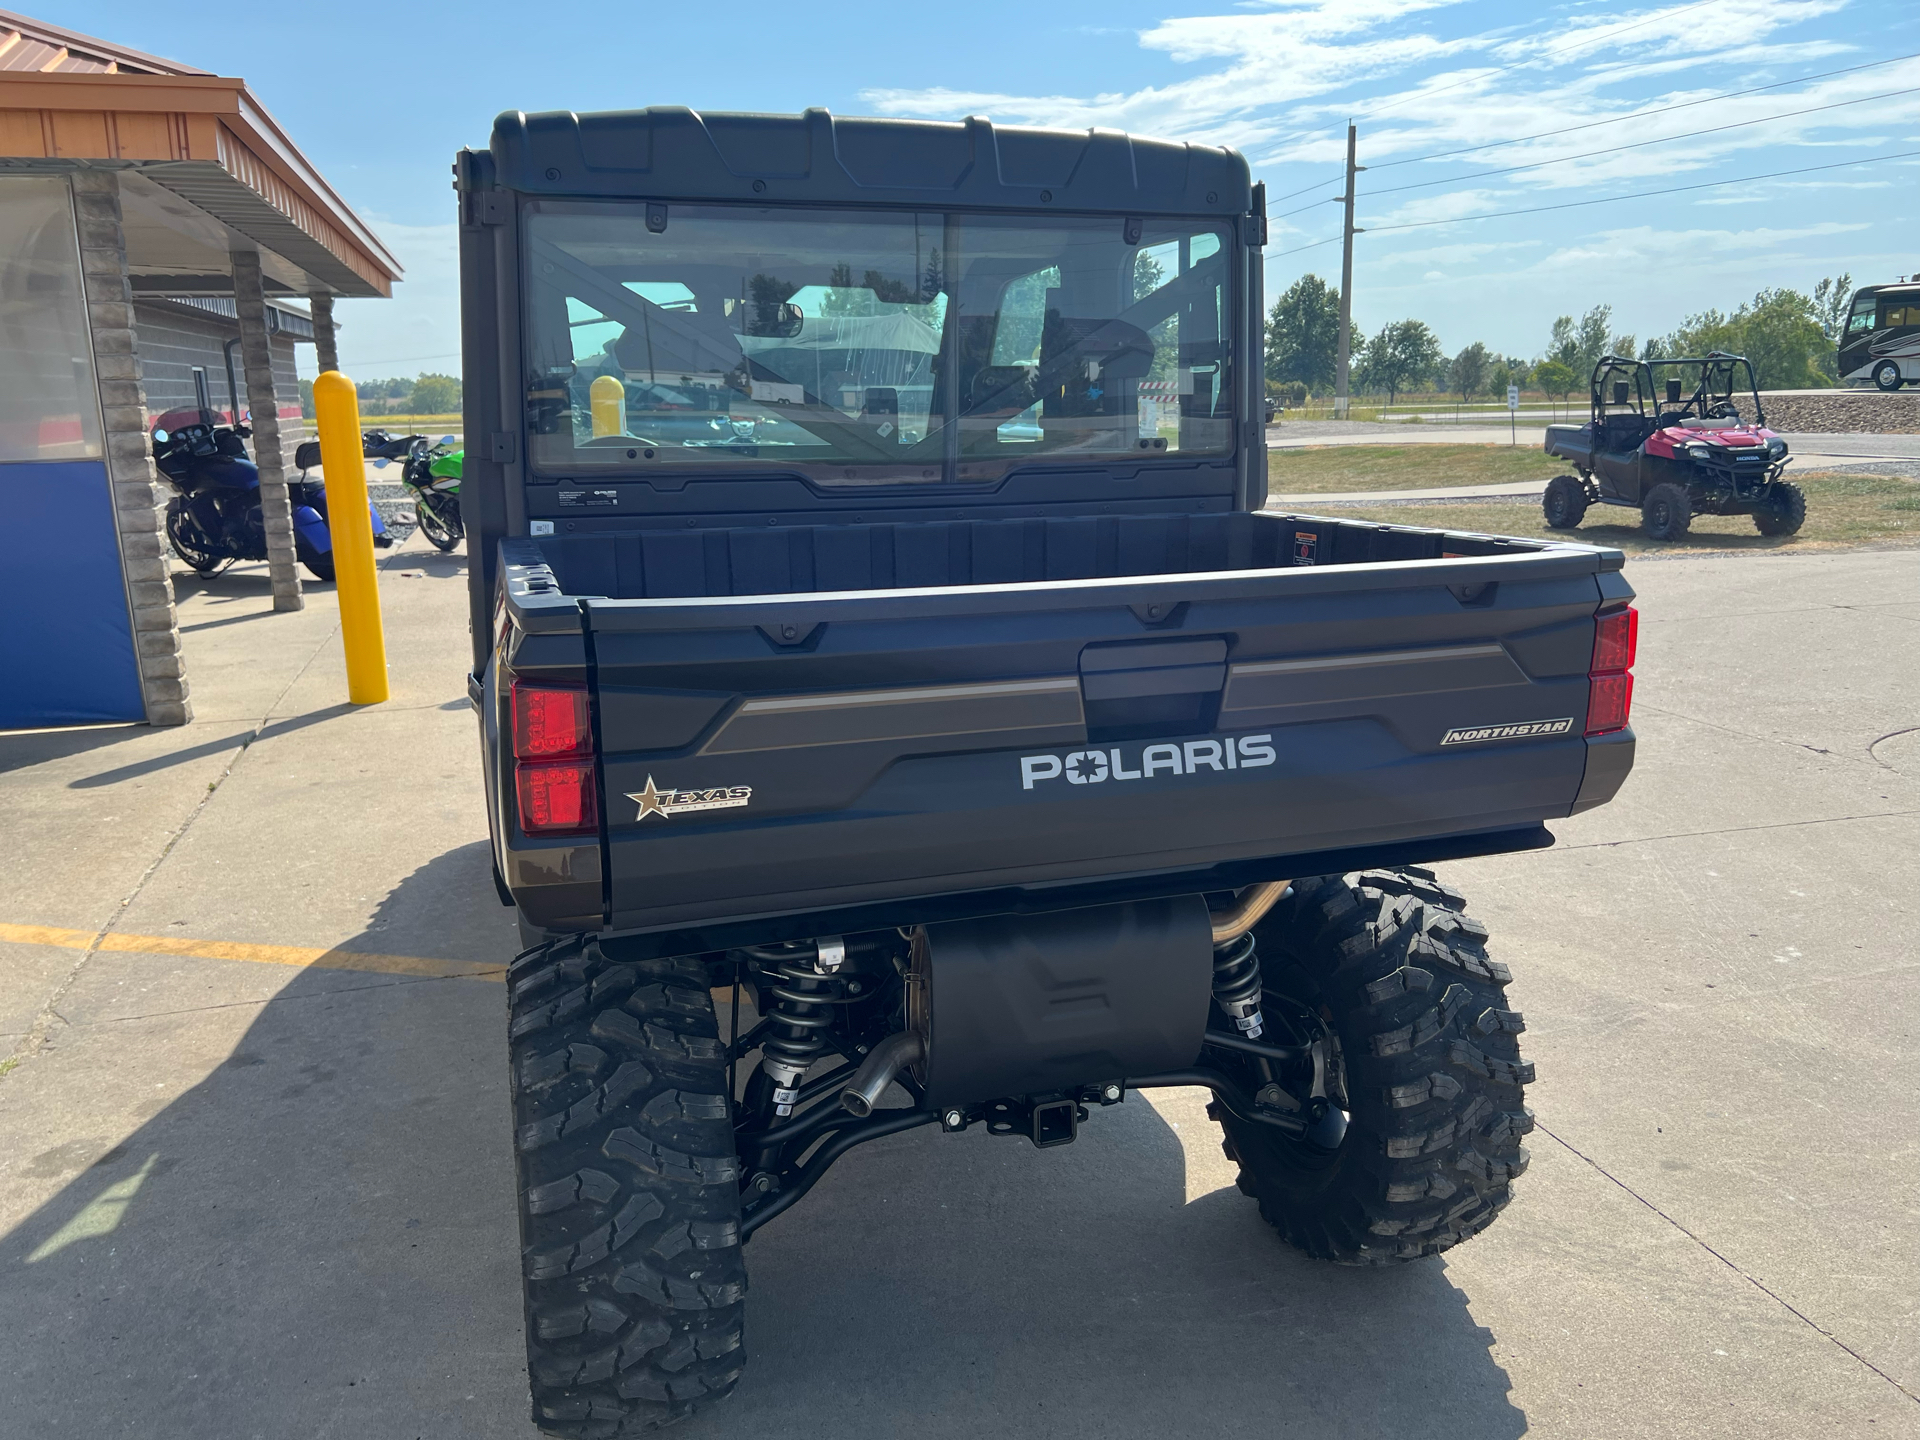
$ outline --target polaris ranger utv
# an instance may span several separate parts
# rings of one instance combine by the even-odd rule
[[[1546,453],[1571,461],[1578,473],[1552,478],[1542,497],[1548,527],[1574,529],[1593,503],[1638,508],[1648,537],[1666,542],[1686,535],[1693,514],[1750,515],[1761,535],[1780,536],[1796,534],[1805,521],[1805,492],[1782,477],[1790,461],[1787,442],[1767,428],[1751,363],[1744,357],[1715,352],[1705,357],[1635,361],[1607,355],[1596,364],[1590,386],[1591,418],[1585,426],[1549,425],[1542,444]],[[1664,387],[1663,400],[1656,400],[1656,382]]]
[[[1118,133],[656,110],[500,116],[488,148],[459,155],[474,675],[497,881],[529,944],[510,969],[512,1085],[534,1418],[558,1436],[633,1434],[730,1392],[743,1368],[744,1246],[853,1146],[920,1126],[1061,1145],[1149,1087],[1204,1087],[1245,1191],[1286,1241],[1333,1262],[1383,1265],[1438,1253],[1490,1224],[1526,1163],[1522,1026],[1483,927],[1423,863],[1549,846],[1544,822],[1607,802],[1628,774],[1635,614],[1617,550],[1269,513],[1260,385],[1264,200],[1238,153]]]

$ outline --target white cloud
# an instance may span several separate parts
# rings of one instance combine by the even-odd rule
[[[1839,57],[1871,58],[1832,35],[1794,40],[1782,32],[1836,15],[1851,0],[1693,0],[1610,15],[1562,15],[1521,34],[1510,28],[1446,37],[1434,31],[1456,0],[1283,0],[1230,13],[1167,19],[1141,33],[1140,44],[1205,72],[1163,85],[1085,96],[895,89],[866,91],[863,97],[895,113],[949,116],[987,112],[1003,120],[1076,128],[1100,125],[1242,147],[1261,171],[1294,164],[1325,165],[1330,188],[1345,150],[1341,117],[1359,111],[1365,160],[1382,162],[1605,120],[1624,122],[1433,163],[1362,182],[1375,190],[1489,169],[1541,166],[1496,178],[1514,191],[1550,191],[1717,172],[1746,152],[1875,145],[1875,130],[1920,118],[1920,95],[1898,96],[1776,120],[1772,116],[1920,87],[1920,59],[1632,121],[1626,117],[1784,78],[1788,68]],[[1669,74],[1684,85],[1661,94],[1645,83]],[[1408,72],[1421,72],[1397,93],[1379,94]],[[1434,68],[1471,54],[1476,63],[1456,68]],[[1628,100],[1617,93],[1630,84],[1642,93]]]

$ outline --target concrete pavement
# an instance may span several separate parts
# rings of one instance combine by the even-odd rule
[[[1492,929],[1539,1068],[1534,1164],[1498,1225],[1442,1259],[1379,1274],[1317,1266],[1280,1245],[1237,1191],[1197,1092],[1166,1092],[1095,1116],[1075,1146],[1045,1153],[997,1137],[914,1132],[858,1150],[750,1246],[749,1370],[737,1397],[683,1435],[1151,1437],[1248,1433],[1332,1437],[1779,1437],[1920,1435],[1916,1330],[1915,895],[1920,893],[1920,551],[1631,561],[1644,617],[1636,705],[1640,766],[1617,803],[1558,825],[1555,850],[1446,866]],[[117,729],[0,737],[0,825],[16,843],[0,885],[0,1029],[16,1060],[0,1082],[0,1372],[11,1377],[0,1432],[24,1435],[524,1437],[526,1425],[499,979],[471,974],[512,955],[515,929],[491,893],[468,707],[462,559],[432,557],[416,538],[382,564],[394,700],[347,708],[330,587],[312,586],[307,611],[274,616],[261,573],[179,583],[200,721],[178,732]]]

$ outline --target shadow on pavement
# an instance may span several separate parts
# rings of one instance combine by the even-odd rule
[[[225,1062],[97,1159],[103,1141],[73,1141],[21,1160],[29,1175],[72,1179],[0,1242],[7,1310],[0,1360],[20,1433],[192,1437],[324,1435],[528,1437],[503,1039],[505,994],[498,980],[428,980],[306,969],[265,1005]],[[1439,1261],[1387,1273],[1319,1266],[1286,1249],[1231,1187],[1187,1202],[1181,1138],[1151,1106],[1135,1101],[1095,1115],[1075,1146],[1043,1153],[999,1137],[913,1132],[852,1152],[803,1204],[768,1227],[750,1246],[749,1369],[735,1399],[676,1433],[712,1438],[775,1429],[784,1436],[1135,1436],[1236,1434],[1508,1440],[1526,1430],[1490,1345]],[[493,898],[485,842],[452,849],[406,877],[344,949],[506,961],[513,921]],[[41,1065],[138,1067],[194,1024],[192,1012],[88,1026]]]
[[[175,568],[170,573],[177,605],[195,597],[205,596],[215,603],[240,599],[262,599],[272,597],[271,584],[266,561],[239,563],[210,575],[201,575],[189,569]],[[303,565],[298,573],[303,591],[316,590],[332,591],[333,583],[316,579]],[[250,611],[219,623],[228,623],[280,613],[269,608]],[[181,628],[208,628],[207,621]]]
[[[67,727],[41,730],[0,732],[0,774],[63,759],[158,734],[179,733],[177,727],[153,727],[140,721],[124,724]]]
[[[160,770],[235,748],[245,741],[251,727],[244,725],[231,734],[69,782],[68,789],[96,789],[128,781]],[[263,726],[253,738],[257,740],[287,734],[352,713],[359,707],[344,702],[316,711],[271,722]]]

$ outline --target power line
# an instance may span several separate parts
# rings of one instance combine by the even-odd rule
[[[1654,145],[1728,131],[1919,92],[1920,87],[1909,87],[1901,90],[1733,123],[1670,136],[1619,145],[1538,162],[1364,192],[1365,196],[1382,195],[1540,169],[1559,164],[1618,153]]]
[[[1487,219],[1526,215],[1714,188],[1908,158],[1920,157],[1920,151],[1912,151],[1781,171],[1723,181],[1708,182],[1649,191],[1505,211],[1394,225],[1366,227],[1375,234],[1441,225],[1468,223]]]
[[[1271,259],[1297,253],[1340,241],[1344,237],[1336,235],[1305,245],[1274,253],[1264,258]]]
[[[1430,160],[1448,158],[1492,148],[1498,148],[1602,126],[1616,124],[1761,93],[1790,86],[1881,67],[1920,57],[1920,51],[1879,61],[1799,77],[1739,91],[1723,93],[1649,110],[1644,110],[1525,136],[1376,164],[1369,168],[1375,171]]]
[[[1359,119],[1371,119],[1407,103],[1430,98],[1464,86],[1485,80],[1600,41],[1614,38],[1651,24],[1669,22],[1678,16],[1719,2],[1719,0],[1695,0],[1695,3],[1652,15],[1640,21],[1577,38],[1563,51],[1546,52],[1492,71],[1468,76],[1450,85],[1427,91],[1416,90],[1379,109],[1359,115]]]
[[[1920,57],[1920,51],[1859,65],[1805,75],[1762,86],[1717,94],[1647,110],[1642,110],[1529,135],[1379,163],[1368,167],[1375,171],[1432,160],[1449,158],[1610,125],[1645,119],[1664,114],[1886,66]],[[1275,197],[1277,203],[1342,180],[1343,176],[1335,176]],[[1332,129],[1311,135],[1339,133]]]
[[[410,357],[400,357],[377,360],[356,360],[356,368],[365,366],[409,363],[422,360],[446,358],[459,358],[462,352],[456,351]]]

